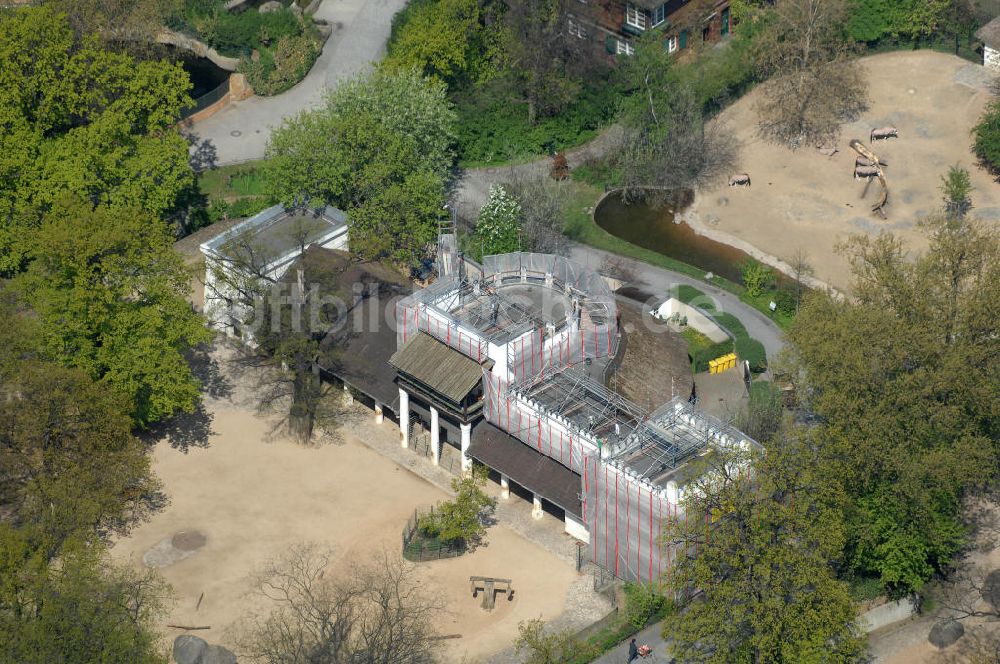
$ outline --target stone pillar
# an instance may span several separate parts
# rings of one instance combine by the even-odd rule
[[[354,401],[353,395],[350,390],[349,386],[345,383],[343,386],[344,397],[344,401],[345,405],[349,406],[353,405]]]
[[[430,426],[430,440],[432,456],[432,461],[435,466],[439,465],[441,452],[439,413],[435,407],[430,406],[431,419]]]
[[[399,390],[399,401],[400,405],[399,420],[401,446],[408,449],[409,439],[409,394],[401,388]]]
[[[509,478],[505,475],[501,474],[500,479],[500,490],[501,488],[500,497],[505,500],[510,498]]]
[[[538,494],[533,494],[533,504],[531,516],[535,519],[539,519],[543,518],[542,499]]]
[[[383,406],[379,403],[376,402],[374,406],[375,420],[377,424],[383,424],[384,420]]]
[[[461,466],[463,474],[471,474],[472,468],[472,460],[468,453],[471,443],[471,423],[461,423]]]

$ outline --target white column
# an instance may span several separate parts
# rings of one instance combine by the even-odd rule
[[[379,403],[376,402],[374,408],[375,416],[375,420],[377,424],[383,424],[384,420],[383,406]]]
[[[533,494],[533,506],[531,515],[535,519],[539,519],[543,518],[542,499],[538,494]]]
[[[500,485],[501,491],[500,495],[502,499],[506,500],[510,498],[509,478],[505,475],[501,474],[500,479]]]
[[[402,448],[408,448],[409,438],[409,394],[401,388],[399,390],[399,400],[400,406],[399,421],[401,444]]]
[[[346,383],[343,385],[344,399],[345,404],[349,406],[353,404],[354,400],[353,395],[350,390],[349,386]]]
[[[431,419],[430,426],[430,439],[432,455],[432,461],[435,466],[439,465],[441,450],[440,436],[439,413],[435,407],[430,406]]]
[[[472,469],[472,460],[468,453],[471,443],[471,423],[461,423],[461,466],[463,473],[471,473]]]

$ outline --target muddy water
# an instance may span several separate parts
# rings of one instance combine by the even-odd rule
[[[626,205],[618,193],[611,193],[599,204],[594,215],[597,224],[609,233],[638,246],[654,251],[724,277],[737,283],[741,282],[740,265],[751,257],[744,252],[731,246],[699,235],[686,223],[674,223],[674,213],[670,207],[654,207],[640,201]]]

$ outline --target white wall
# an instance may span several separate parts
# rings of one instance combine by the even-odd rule
[[[686,317],[689,326],[707,337],[715,343],[723,342],[729,338],[728,334],[712,320],[695,308],[684,303],[674,298],[670,298],[656,309],[654,315],[659,318],[666,320],[675,313],[679,313],[681,317]]]
[[[586,525],[568,513],[565,513],[565,517],[564,521],[565,525],[565,532],[576,539],[586,543],[590,543],[590,536]]]
[[[989,46],[984,45],[984,61],[983,63],[986,68],[996,71],[1000,71],[1000,51]]]
[[[881,628],[907,619],[916,613],[917,607],[915,599],[910,597],[877,606],[860,615],[857,621],[859,628],[867,634]]]

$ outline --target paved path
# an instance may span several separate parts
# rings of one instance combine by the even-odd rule
[[[638,645],[648,645],[654,650],[648,658],[635,660],[635,664],[667,664],[672,661],[666,650],[666,644],[661,635],[662,629],[662,623],[657,623],[646,628],[634,636]],[[628,664],[629,639],[619,644],[611,650],[594,660],[591,664]]]
[[[222,165],[262,158],[272,129],[285,118],[320,105],[325,91],[336,86],[339,81],[365,71],[383,54],[390,32],[392,16],[405,6],[407,0],[324,0],[315,15],[316,19],[326,19],[334,29],[322,53],[305,79],[288,91],[273,97],[254,97],[232,104],[215,115],[195,125],[191,131],[200,141],[208,141],[215,149],[216,165]]]
[[[649,302],[652,309],[652,304],[662,302],[678,284],[688,284],[698,289],[710,297],[717,310],[731,313],[742,322],[751,337],[756,338],[764,345],[768,358],[773,358],[782,350],[785,344],[784,334],[776,324],[758,310],[744,303],[735,295],[705,282],[680,273],[650,265],[641,261],[627,258],[585,245],[574,244],[571,249],[571,258],[577,263],[597,269],[607,256],[615,256],[617,260],[622,261],[638,276],[637,283],[645,286],[644,290],[649,292],[655,302]]]

